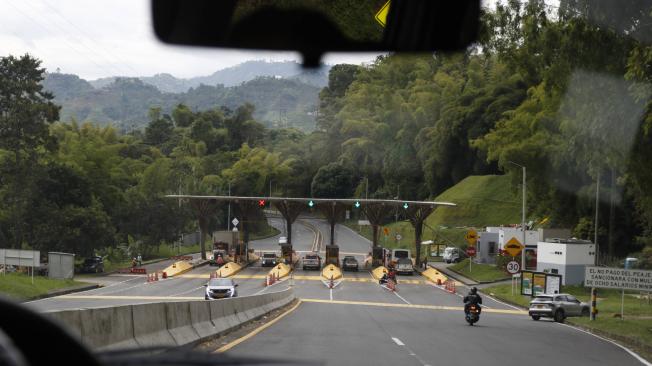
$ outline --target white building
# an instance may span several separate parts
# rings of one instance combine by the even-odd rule
[[[547,272],[562,275],[562,285],[574,285],[581,284],[584,280],[585,267],[588,265],[594,265],[595,259],[595,244],[589,241],[573,239],[548,239],[537,243],[537,272]]]
[[[503,250],[506,243],[515,238],[523,244],[523,233],[520,228],[512,227],[504,227],[486,227],[486,231],[479,233],[478,248],[478,253],[476,259],[479,263],[495,263],[495,257],[499,250]],[[539,242],[546,241],[547,238],[570,238],[571,234],[570,229],[560,229],[554,228],[550,229],[526,230],[526,238],[525,243],[527,254],[526,256],[528,269],[535,269],[537,258],[537,247]]]

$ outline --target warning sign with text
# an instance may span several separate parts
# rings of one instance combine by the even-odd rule
[[[603,267],[585,267],[585,279],[584,283],[585,287],[620,289],[643,291],[652,291],[652,271],[648,270],[634,270],[617,268]]]

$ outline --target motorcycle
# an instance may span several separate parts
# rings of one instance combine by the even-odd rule
[[[473,304],[471,304],[466,315],[466,320],[469,324],[469,325],[473,326],[473,324],[479,321],[479,314],[480,312],[479,305]]]

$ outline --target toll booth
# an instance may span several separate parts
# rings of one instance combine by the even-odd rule
[[[384,248],[380,247],[374,247],[372,251],[372,267],[384,266],[385,262],[385,252]]]
[[[328,245],[325,247],[326,251],[325,265],[332,264],[339,267],[339,247],[335,245]]]
[[[285,261],[285,263],[292,263],[292,251],[293,253],[292,246],[289,244],[282,244],[281,247],[281,251],[282,257]]]

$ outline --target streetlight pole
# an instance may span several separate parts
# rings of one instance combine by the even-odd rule
[[[522,253],[521,270],[525,270],[525,263],[526,241],[526,182],[526,167],[511,161],[508,162],[521,168],[522,168],[522,177],[523,181],[522,182],[522,227],[521,225],[522,233],[522,237],[524,249]]]
[[[227,230],[231,231],[230,226],[231,222],[230,218],[231,208],[231,203],[230,199],[228,205],[227,224]],[[231,182],[229,182],[228,185],[228,196],[232,195],[231,194]]]

